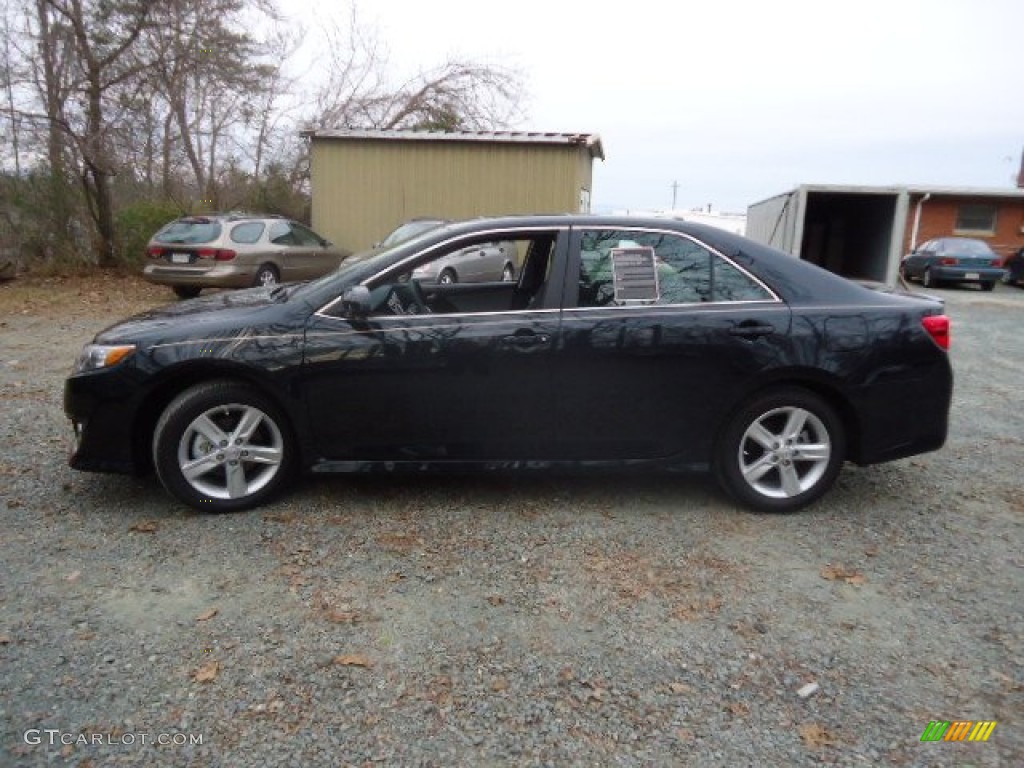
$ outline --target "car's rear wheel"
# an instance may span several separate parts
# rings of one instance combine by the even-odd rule
[[[770,391],[757,396],[737,411],[720,436],[716,450],[715,471],[719,482],[729,494],[742,503],[762,512],[786,513],[795,511],[819,499],[834,482],[841,468],[845,454],[845,438],[843,426],[833,407],[818,395],[800,388],[788,387]]]
[[[261,504],[281,489],[288,481],[294,461],[293,442],[285,419],[274,403],[253,388],[237,382],[218,380],[196,385],[184,391],[167,406],[156,425],[152,446],[154,463],[159,478],[166,489],[180,500],[202,511],[225,512],[247,509]]]
[[[174,293],[181,299],[187,299],[196,297],[201,293],[201,288],[197,286],[173,286]]]
[[[254,277],[254,286],[271,286],[276,285],[279,281],[279,275],[277,270],[272,264],[262,264]]]
[[[510,263],[506,263],[503,269],[501,276],[501,280],[504,282],[512,282],[515,278],[515,271],[514,266]]]
[[[995,283],[994,281],[985,281],[981,283],[981,289],[984,291],[993,291]]]
[[[453,284],[459,282],[456,273],[450,269],[444,269],[440,274],[438,278],[438,283],[445,285]]]

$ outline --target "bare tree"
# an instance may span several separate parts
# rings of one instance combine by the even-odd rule
[[[62,23],[68,26],[75,56],[73,90],[78,99],[75,112],[49,116],[74,141],[81,163],[79,171],[88,209],[96,227],[98,264],[111,267],[116,263],[114,213],[111,180],[116,173],[116,159],[111,155],[109,143],[110,122],[107,113],[107,95],[114,89],[125,84],[145,67],[129,55],[146,25],[150,10],[157,0],[99,0],[90,4],[87,0],[37,0],[40,27]]]
[[[306,118],[308,127],[436,130],[479,130],[505,127],[521,118],[524,89],[522,75],[515,70],[463,59],[452,59],[437,67],[423,70],[396,86],[388,79],[388,55],[374,33],[362,26],[353,7],[346,30],[335,25],[327,28],[327,81],[316,93],[313,113]]]

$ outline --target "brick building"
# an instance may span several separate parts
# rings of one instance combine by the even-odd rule
[[[953,235],[984,239],[1001,257],[1009,256],[1024,246],[1024,190],[1007,190],[977,191],[950,189],[915,189],[909,190],[909,207],[903,250],[908,253],[916,245],[936,237]]]

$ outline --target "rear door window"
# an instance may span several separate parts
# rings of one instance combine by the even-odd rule
[[[258,242],[264,231],[265,225],[261,222],[247,222],[235,226],[232,230],[230,237],[233,242],[244,244],[252,244]]]
[[[578,307],[619,306],[638,303],[664,305],[712,302],[772,301],[775,297],[755,279],[724,258],[689,237],[674,233],[630,230],[602,230],[592,229],[581,232],[581,244]],[[651,289],[642,297],[631,291],[627,299],[621,290],[615,290],[629,277],[616,273],[616,255],[641,252],[653,252],[655,278],[644,282]]]

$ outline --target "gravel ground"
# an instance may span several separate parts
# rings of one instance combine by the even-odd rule
[[[111,766],[802,765],[1018,766],[1024,763],[1024,498],[1021,493],[1024,289],[942,290],[954,323],[952,356],[957,378],[950,440],[941,452],[870,468],[847,467],[830,496],[793,516],[757,516],[734,506],[707,479],[652,476],[311,479],[268,508],[229,516],[196,515],[173,502],[153,480],[75,473],[66,467],[61,385],[81,344],[105,324],[167,296],[132,279],[24,281],[0,287],[0,468],[0,766]],[[997,720],[988,743],[921,743],[930,720]]]

